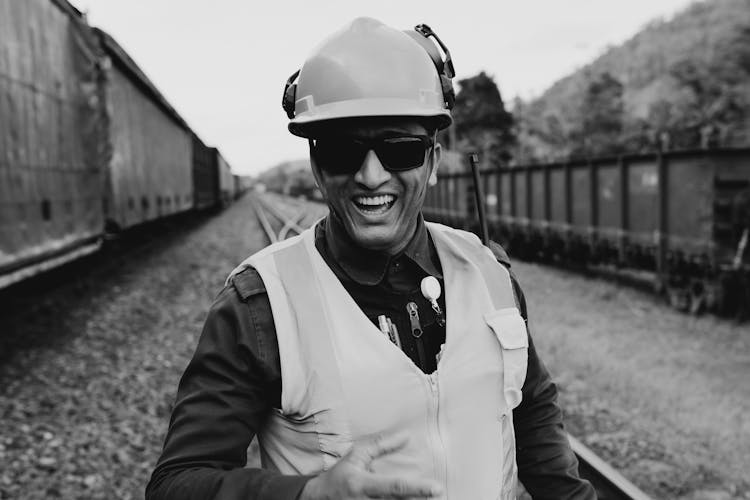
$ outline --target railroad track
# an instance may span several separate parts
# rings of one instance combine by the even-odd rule
[[[653,500],[649,496],[632,483],[615,469],[573,436],[568,435],[571,446],[579,461],[579,472],[581,476],[590,481],[596,490],[599,500]]]
[[[596,490],[599,500],[652,500],[651,498],[575,437],[568,435],[571,446],[579,461],[579,472],[581,476],[590,481]],[[266,198],[258,196],[253,198],[252,203],[259,221],[270,242],[272,243],[285,239],[291,231],[301,233],[304,229],[301,222],[311,213],[305,203],[294,207],[286,205],[295,212],[290,215],[282,211],[279,206]],[[276,225],[281,224],[281,229],[276,231],[268,215],[275,219]]]
[[[292,232],[299,234],[304,230],[303,221],[310,215],[310,211],[303,207],[296,210],[294,214],[290,215],[284,212],[275,204],[260,196],[254,196],[251,201],[258,220],[270,243],[274,243],[286,239]],[[276,225],[281,224],[280,229],[276,230],[270,218],[275,219]]]

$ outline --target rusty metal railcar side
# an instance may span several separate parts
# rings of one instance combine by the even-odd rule
[[[123,229],[149,221],[186,211],[193,207],[192,132],[182,118],[169,104],[135,63],[111,36],[97,29],[97,33],[112,63],[108,71],[107,100],[110,111],[109,139],[111,146],[111,156],[108,167],[109,177],[108,185],[107,222],[111,228]]]
[[[576,262],[583,264],[606,264],[652,273],[654,288],[668,291],[672,301],[681,307],[696,309],[703,307],[726,310],[727,301],[733,301],[731,308],[750,311],[750,303],[740,304],[742,300],[750,300],[750,251],[745,243],[750,224],[750,148],[734,148],[667,152],[570,161],[563,163],[497,168],[483,171],[485,190],[497,196],[497,205],[489,211],[492,233],[520,257]],[[437,188],[439,196],[430,196],[424,210],[426,218],[469,229],[476,224],[468,197],[441,195],[445,193],[464,192],[469,172],[454,171],[440,177]]]
[[[234,199],[238,199],[242,195],[244,191],[244,187],[242,182],[243,180],[241,176],[233,174],[233,181],[234,189],[233,193],[234,195]]]
[[[194,209],[199,210],[208,209],[217,207],[220,203],[219,190],[219,176],[215,158],[215,150],[205,145],[197,135],[193,135],[192,140],[193,145],[192,150],[192,172],[194,195]]]
[[[223,205],[230,205],[234,197],[234,181],[232,175],[231,168],[228,163],[223,157],[217,148],[212,148],[218,172],[219,184],[219,191],[220,203]]]
[[[710,231],[714,244],[711,248],[713,261],[720,263],[733,260],[736,254],[743,230],[747,228],[738,217],[738,204],[741,198],[750,195],[750,157],[738,151],[728,150],[718,154],[704,157],[704,164],[710,164],[709,170],[714,173],[710,183],[713,188],[710,209],[706,199],[701,206],[701,212],[695,215],[701,222],[703,232],[707,229],[706,219],[710,220],[711,227]],[[674,205],[680,207],[684,204],[679,200],[675,200]],[[745,261],[750,261],[749,255]]]
[[[80,12],[63,0],[0,0],[0,288],[96,250],[99,245],[102,226],[102,167],[99,144],[104,114],[101,98],[98,46]]]
[[[654,264],[647,264],[647,262],[655,262],[657,241],[659,228],[659,181],[658,158],[655,154],[635,159],[628,162],[628,179],[629,207],[628,218],[630,222],[629,233],[629,245],[642,261],[639,267],[646,267],[653,269]]]

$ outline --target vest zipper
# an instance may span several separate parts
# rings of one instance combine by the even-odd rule
[[[429,375],[428,378],[432,397],[434,413],[434,432],[437,438],[436,440],[439,446],[439,450],[434,450],[438,458],[438,464],[436,473],[443,476],[437,479],[447,488],[447,478],[448,474],[447,469],[447,461],[445,447],[440,430],[439,412],[440,408],[439,389],[438,385],[437,372]]]
[[[413,302],[409,302],[406,306],[407,311],[409,315],[412,336],[414,337],[416,345],[420,368],[424,371],[426,368],[426,356],[422,339],[423,331],[420,322],[417,305]]]

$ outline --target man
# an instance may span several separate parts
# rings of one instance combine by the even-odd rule
[[[355,20],[320,44],[285,88],[284,106],[291,119],[290,132],[308,139],[313,172],[330,209],[330,215],[302,235],[264,249],[235,269],[209,314],[198,348],[182,379],[163,453],[147,488],[148,499],[297,499],[396,498],[515,499],[518,478],[535,499],[595,499],[591,486],[578,478],[576,461],[563,434],[555,387],[537,356],[525,327],[525,303],[520,289],[509,273],[507,257],[499,246],[490,251],[473,235],[423,221],[420,212],[428,184],[434,183],[441,152],[435,133],[451,123],[453,69],[446,48],[446,62],[429,39],[433,34],[425,25],[408,34],[365,18]],[[247,445],[258,434],[263,469],[244,469]]]

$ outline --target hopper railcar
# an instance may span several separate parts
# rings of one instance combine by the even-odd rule
[[[237,182],[217,148],[206,147],[122,47],[109,34],[88,25],[83,14],[65,0],[0,0],[0,289],[99,250],[107,235],[190,211],[222,206],[234,200]]]
[[[657,290],[666,292],[672,303],[681,309],[747,313],[750,308],[750,251],[747,240],[750,227],[750,149],[714,149],[693,151],[679,151],[571,161],[547,164],[483,169],[481,177],[488,202],[488,222],[494,237],[504,243],[517,257],[589,266],[595,265],[647,272]],[[438,184],[428,192],[424,210],[426,218],[469,229],[476,224],[475,205],[471,176],[469,170],[440,176]]]
[[[213,160],[215,163],[218,174],[219,182],[219,202],[222,207],[228,205],[235,199],[235,181],[229,165],[217,148],[212,148]]]
[[[97,250],[103,225],[102,201],[104,172],[99,144],[102,124],[106,118],[100,105],[100,53],[97,41],[78,11],[64,1],[24,1],[0,0],[0,288]]]
[[[194,191],[193,205],[195,209],[200,210],[212,209],[217,208],[220,204],[219,178],[216,160],[216,150],[206,145],[197,135],[193,134],[192,161],[192,172]]]
[[[246,189],[244,181],[242,176],[233,173],[234,189],[234,200],[238,199],[244,194]]]
[[[110,228],[121,230],[150,221],[190,210],[193,206],[193,143],[191,129],[118,43],[104,31],[93,28],[112,64],[108,64],[106,91],[110,114],[107,142],[110,146],[109,164],[105,167],[108,176],[105,217]]]

